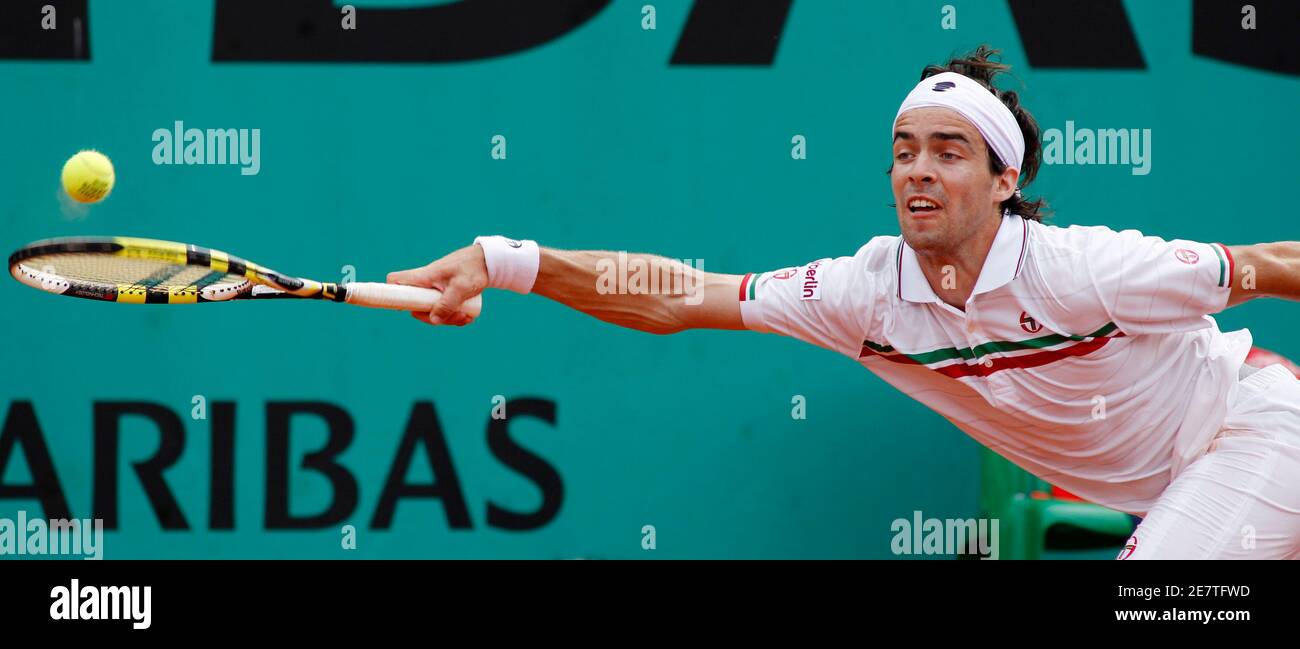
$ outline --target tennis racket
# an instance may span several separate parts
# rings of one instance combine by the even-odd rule
[[[390,284],[358,282],[339,284],[288,276],[221,251],[183,243],[127,237],[70,237],[37,241],[13,253],[9,258],[10,274],[23,284],[55,294],[121,303],[144,304],[187,304],[248,299],[319,299],[370,307],[410,311],[430,312],[442,294],[436,289]],[[476,296],[462,306],[463,313],[476,318],[481,311],[481,296]]]

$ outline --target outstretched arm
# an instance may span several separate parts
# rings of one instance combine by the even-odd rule
[[[657,334],[666,334],[695,328],[742,329],[739,295],[740,276],[704,272],[677,261],[653,255],[628,253],[623,263],[617,253],[588,251],[566,251],[542,248],[541,263],[534,292],[604,321],[621,326]],[[645,269],[644,277],[656,277],[659,288],[655,294],[632,294],[618,289],[618,276],[630,274],[624,269]]]
[[[1233,283],[1227,306],[1233,306],[1258,297],[1272,297],[1300,301],[1300,242],[1277,242],[1227,247],[1233,259]]]
[[[739,292],[742,276],[703,272],[677,261],[653,255],[588,251],[569,251],[541,248],[540,265],[532,291],[579,311],[613,324],[651,333],[664,334],[695,328],[742,329]],[[388,282],[436,288],[443,291],[443,298],[431,313],[412,313],[416,318],[431,324],[465,325],[473,320],[458,310],[464,301],[482,292],[488,285],[488,272],[482,248],[476,244],[456,251],[423,267],[388,274]],[[640,273],[638,286],[628,287],[627,277]]]

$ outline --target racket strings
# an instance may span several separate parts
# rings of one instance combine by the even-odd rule
[[[176,264],[158,260],[133,258],[99,254],[70,253],[44,255],[25,260],[22,264],[34,270],[55,275],[80,284],[111,288],[129,286],[135,289],[165,291],[192,288],[198,290],[210,287],[214,290],[229,291],[248,284],[248,280],[241,276],[217,272],[208,267]]]

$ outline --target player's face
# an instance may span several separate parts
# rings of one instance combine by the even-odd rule
[[[895,126],[891,183],[902,234],[910,247],[921,252],[949,253],[957,249],[982,226],[988,226],[990,217],[999,214],[998,204],[1010,194],[1005,191],[1005,180],[991,174],[988,147],[976,127],[957,113],[945,108],[929,107],[911,110],[903,114]]]

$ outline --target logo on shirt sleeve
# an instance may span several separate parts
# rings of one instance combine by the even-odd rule
[[[1199,260],[1199,255],[1195,251],[1184,248],[1180,248],[1175,251],[1175,257],[1180,261],[1187,264],[1192,265],[1196,264]]]
[[[1135,535],[1129,538],[1125,546],[1116,558],[1118,560],[1127,560],[1135,551],[1138,544],[1138,537]]]
[[[802,287],[801,299],[806,301],[809,300],[820,300],[821,281],[818,275],[820,271],[821,261],[811,263],[802,269],[801,277],[802,283]]]

